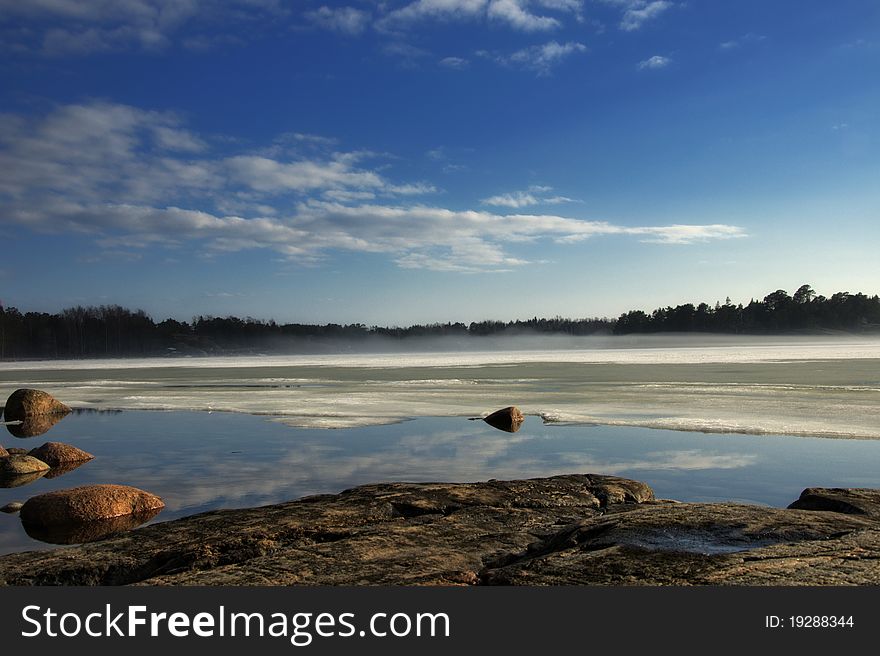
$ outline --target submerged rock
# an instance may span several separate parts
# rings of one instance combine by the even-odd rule
[[[515,406],[510,406],[505,408],[498,410],[485,417],[484,421],[495,428],[508,432],[517,432],[520,428],[524,420],[524,414]]]
[[[38,436],[45,433],[66,416],[66,413],[56,413],[54,414],[36,415],[31,417],[27,417],[18,424],[7,424],[6,426],[9,433],[15,437],[22,438],[28,438]]]
[[[21,510],[21,520],[33,527],[48,527],[67,526],[128,515],[144,513],[164,508],[164,502],[157,496],[134,487],[104,484],[85,486],[42,494],[29,499]]]
[[[251,509],[215,511],[142,528],[97,543],[46,551],[5,555],[0,561],[0,584],[17,585],[33,584],[314,585],[568,585],[572,584],[647,585],[819,585],[880,584],[880,523],[871,504],[863,514],[776,508],[728,503],[676,503],[656,500],[647,484],[615,477],[579,474],[538,479],[460,484],[428,483],[393,483],[362,486],[333,495],[318,495],[282,504]],[[868,490],[849,491],[873,504]]]
[[[11,514],[17,513],[23,505],[21,502],[11,502],[0,508],[0,512]]]
[[[82,463],[94,459],[94,456],[82,450],[70,445],[58,442],[47,442],[41,446],[31,450],[28,455],[39,459],[54,468],[63,465],[75,463]]]
[[[17,390],[10,395],[6,402],[4,416],[5,421],[22,421],[29,417],[41,415],[54,415],[59,414],[63,415],[71,412],[70,408],[47,393],[40,390],[23,388]]]

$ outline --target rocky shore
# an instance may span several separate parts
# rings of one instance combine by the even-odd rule
[[[381,585],[555,585],[586,584],[629,585],[880,585],[880,490],[809,488],[787,509],[728,503],[682,503],[657,499],[645,483],[610,476],[579,474],[538,479],[460,484],[389,483],[361,486],[338,494],[314,496],[262,508],[216,511],[149,526],[97,542],[47,551],[0,556],[0,585]]]

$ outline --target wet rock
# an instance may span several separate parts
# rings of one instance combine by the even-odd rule
[[[145,523],[160,513],[163,508],[156,508],[151,510],[105,519],[79,523],[46,526],[22,522],[24,530],[31,538],[47,543],[65,545],[88,543],[98,541],[108,537],[129,531]]]
[[[829,511],[848,514],[863,515],[880,519],[880,490],[860,488],[807,488],[801,494],[799,498],[788,507],[792,509],[798,509],[820,511]]]
[[[495,428],[508,432],[517,432],[520,428],[524,420],[524,414],[515,406],[510,406],[494,412],[484,418],[484,421]]]
[[[8,454],[15,455],[28,455],[29,451],[28,449],[14,447],[10,447],[6,449]]]
[[[610,476],[569,475],[538,479],[461,484],[392,483],[362,486],[333,495],[320,495],[262,508],[215,511],[169,522],[155,524],[95,543],[49,551],[9,554],[0,559],[0,584],[327,585],[507,585],[634,584],[657,585],[821,585],[880,584],[880,520],[868,514],[773,508],[728,503],[704,504],[657,501],[646,484]],[[869,491],[853,491],[862,498]]]
[[[49,465],[42,461],[34,457],[27,455],[9,455],[0,459],[0,478],[7,476],[13,476],[38,472],[44,472],[49,469]]]
[[[35,415],[37,416],[27,417],[19,423],[6,425],[8,432],[15,437],[22,438],[28,438],[38,436],[45,433],[66,416],[66,413],[54,413],[56,414]]]
[[[9,455],[9,452],[2,446],[0,446],[0,458],[5,457]]]
[[[33,497],[27,501],[21,511],[21,521],[34,527],[62,527],[128,515],[144,513],[164,508],[164,504],[160,498],[137,488],[119,485],[91,485],[51,492]]]
[[[54,415],[59,414],[63,415],[71,412],[70,408],[47,393],[40,390],[26,388],[17,390],[10,395],[6,402],[4,416],[5,421],[22,421],[27,418],[42,415]]]
[[[86,452],[71,445],[58,442],[47,442],[41,446],[31,450],[28,455],[39,459],[46,463],[52,468],[74,463],[82,463],[94,459],[93,455]]]
[[[0,508],[0,512],[11,514],[17,513],[21,508],[23,504],[20,502],[11,502]]]

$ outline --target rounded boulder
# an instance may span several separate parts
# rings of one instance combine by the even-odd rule
[[[50,465],[34,457],[27,455],[9,455],[0,459],[0,477],[8,477],[47,471]]]
[[[29,499],[22,508],[20,514],[22,522],[36,526],[60,526],[113,518],[135,514],[147,514],[164,508],[164,502],[157,496],[137,488],[122,485],[103,484],[85,486],[42,494]]]
[[[94,459],[94,456],[82,450],[70,445],[58,442],[47,442],[41,446],[33,449],[27,454],[31,456],[43,461],[52,467],[75,463],[80,463]]]
[[[17,390],[10,395],[6,402],[4,414],[5,421],[23,421],[29,417],[44,415],[66,414],[72,412],[70,408],[56,399],[51,395],[40,390],[23,388]]]
[[[484,418],[485,422],[497,429],[509,432],[517,432],[520,428],[524,420],[524,414],[515,406],[510,406],[494,412]]]

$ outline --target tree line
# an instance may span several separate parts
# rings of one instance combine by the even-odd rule
[[[363,324],[283,324],[251,318],[199,316],[189,322],[167,319],[157,323],[141,309],[133,311],[116,305],[68,308],[56,314],[22,311],[0,305],[0,360],[175,355],[202,355],[242,352],[303,352],[345,341],[356,342],[378,337],[399,340],[421,337],[454,337],[465,338],[500,335],[557,334],[579,336],[587,335],[674,332],[700,332],[750,334],[761,334],[816,330],[866,331],[880,328],[880,298],[859,293],[838,292],[829,298],[816,294],[809,285],[802,285],[791,297],[785,290],[776,290],[759,301],[753,300],[747,305],[716,302],[713,307],[705,303],[659,308],[650,313],[638,309],[624,313],[617,319],[602,318],[574,319],[559,317],[509,321],[438,323],[396,327],[367,326]]]

